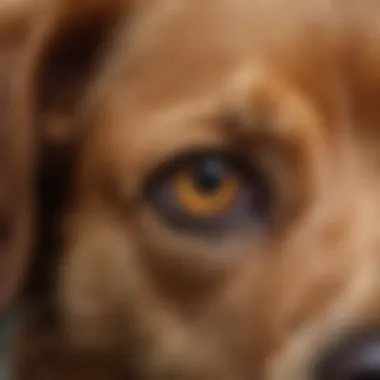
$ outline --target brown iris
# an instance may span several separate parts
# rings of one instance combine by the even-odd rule
[[[172,189],[172,193],[181,209],[195,216],[204,217],[208,217],[221,213],[234,203],[242,185],[241,180],[237,174],[223,160],[216,158],[206,158],[193,167],[177,172],[173,177],[171,183]]]

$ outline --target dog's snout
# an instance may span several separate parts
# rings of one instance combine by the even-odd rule
[[[322,359],[318,364],[316,371],[317,373],[316,380],[371,380],[380,379],[380,329],[375,330],[368,330],[364,332],[356,333],[335,345],[325,353]]]

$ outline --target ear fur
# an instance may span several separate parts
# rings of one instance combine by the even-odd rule
[[[9,307],[19,294],[26,277],[29,266],[32,243],[32,232],[33,206],[30,176],[33,158],[32,150],[33,142],[28,134],[19,133],[13,126],[11,97],[12,97],[13,82],[17,72],[15,68],[24,48],[33,18],[34,0],[5,0],[0,3],[0,107],[1,111],[0,126],[0,182],[1,186],[0,197],[0,313]]]
[[[50,288],[50,278],[46,278],[51,271],[49,266],[54,264],[53,250],[55,246],[57,215],[68,196],[76,139],[81,133],[75,121],[82,100],[88,89],[88,85],[94,80],[103,60],[107,55],[107,49],[112,43],[118,30],[119,23],[123,25],[135,2],[144,0],[43,0],[36,3],[35,17],[29,37],[18,67],[13,92],[13,116],[15,143],[13,148],[15,164],[23,175],[19,179],[19,187],[23,189],[25,198],[28,191],[38,204],[38,230],[36,240],[35,255],[28,290],[34,294],[46,296],[45,292]]]
[[[74,133],[71,121],[86,89],[88,84],[92,79],[106,52],[108,42],[112,40],[113,33],[116,31],[118,22],[130,7],[131,1],[125,0],[50,0],[49,4],[41,7],[40,14],[36,29],[30,43],[30,49],[26,52],[25,63],[24,92],[27,96],[26,103],[30,105],[26,109],[29,119],[38,126],[40,135],[43,141],[50,143],[61,143],[71,139]]]

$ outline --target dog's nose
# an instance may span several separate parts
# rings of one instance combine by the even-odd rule
[[[322,359],[318,364],[316,370],[316,380],[373,380],[380,379],[380,330],[368,331],[357,333],[345,339],[334,346],[326,352]]]

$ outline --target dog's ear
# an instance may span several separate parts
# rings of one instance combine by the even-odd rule
[[[33,202],[31,198],[30,176],[33,159],[32,148],[34,143],[28,134],[18,133],[13,129],[11,100],[13,81],[16,75],[15,69],[25,46],[28,34],[33,21],[34,9],[34,0],[7,0],[0,3],[0,107],[1,111],[0,122],[0,256],[0,313],[7,309],[19,294],[26,277],[28,268],[32,243],[32,228]]]
[[[86,90],[87,86],[91,81],[112,39],[118,24],[129,11],[134,4],[132,0],[51,0],[49,6],[45,5],[41,11],[41,19],[36,24],[36,29],[25,57],[26,65],[25,91],[26,101],[31,106],[26,109],[29,118],[39,129],[40,136],[49,143],[62,142],[70,139],[73,131],[71,121]]]
[[[12,102],[13,128],[12,160],[15,167],[14,172],[17,176],[17,186],[24,199],[37,200],[38,214],[38,231],[34,232],[35,242],[33,262],[27,287],[27,292],[46,292],[50,268],[54,246],[54,239],[58,213],[67,197],[74,157],[72,152],[77,136],[81,134],[78,125],[75,121],[82,101],[89,92],[89,86],[101,70],[103,60],[108,56],[107,52],[117,35],[119,25],[123,27],[132,14],[133,8],[148,0],[45,0],[36,2],[34,12],[35,16],[27,43],[16,69],[17,74],[15,79]]]

